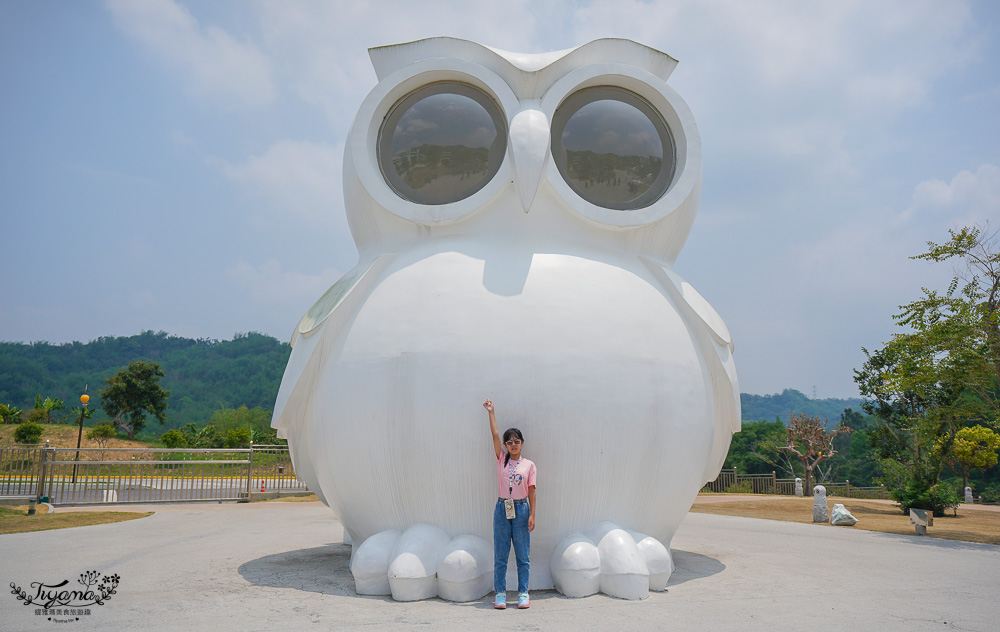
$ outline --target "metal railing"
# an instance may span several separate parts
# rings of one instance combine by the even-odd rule
[[[36,495],[39,465],[42,457],[42,446],[35,444],[15,444],[11,445],[0,446],[0,496],[21,496]]]
[[[294,475],[288,447],[281,445],[252,445],[252,476],[262,484],[262,491],[286,492],[291,491],[303,491],[307,489],[306,485],[297,479]]]
[[[715,480],[706,484],[700,491],[704,493],[752,494],[795,495],[795,479],[778,479],[775,472],[768,474],[753,474],[739,475],[736,469],[723,469]],[[843,482],[818,482],[826,487],[828,497],[837,497],[859,499],[890,499],[884,486],[856,486],[847,481]],[[805,490],[806,495],[812,495],[809,491]]]
[[[256,492],[308,492],[306,485],[296,479],[287,446],[253,446],[247,449],[65,448],[34,446],[0,446],[0,496],[31,496],[56,504],[146,503],[239,500],[248,500]]]

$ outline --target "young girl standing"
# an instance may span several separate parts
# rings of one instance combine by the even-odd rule
[[[530,533],[534,528],[536,467],[534,463],[521,455],[524,440],[521,431],[516,428],[508,428],[501,439],[496,422],[493,403],[488,399],[483,405],[488,412],[496,459],[498,490],[499,494],[494,510],[493,524],[495,556],[494,582],[496,594],[494,607],[498,609],[506,609],[506,582],[507,564],[512,542],[517,564],[518,586],[518,608],[528,608],[530,603],[528,592]]]

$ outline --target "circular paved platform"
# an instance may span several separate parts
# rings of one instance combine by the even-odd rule
[[[489,598],[466,605],[437,600],[409,603],[355,595],[348,565],[350,549],[341,543],[343,529],[320,503],[170,504],[130,508],[158,512],[151,517],[115,524],[0,536],[0,579],[30,591],[31,582],[58,583],[67,578],[74,587],[80,574],[90,570],[121,577],[117,592],[102,606],[91,606],[91,613],[61,624],[19,602],[8,588],[0,599],[0,628],[7,630],[302,630],[309,629],[548,630],[908,630],[996,630],[1000,619],[1000,546],[734,517],[690,513],[672,543],[677,568],[665,593],[654,593],[646,600],[631,603],[599,595],[574,601],[549,590],[533,592],[531,610],[494,611]]]

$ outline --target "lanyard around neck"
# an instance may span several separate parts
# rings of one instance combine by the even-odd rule
[[[509,495],[512,495],[514,477],[515,477],[517,467],[519,466],[521,459],[520,457],[515,461],[509,459],[507,468],[508,470]]]

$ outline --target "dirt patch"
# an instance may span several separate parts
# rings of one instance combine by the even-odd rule
[[[47,424],[40,424],[44,430],[40,442],[43,446],[47,439],[53,448],[76,448],[79,429],[77,425]],[[126,438],[110,438],[105,447],[109,449],[116,448],[143,449],[152,447],[150,443],[139,441],[133,441]],[[104,456],[99,460],[131,460],[134,456],[126,453],[103,452],[99,453],[81,453],[81,460],[97,460],[99,456]],[[13,434],[16,425],[10,424],[0,425],[0,446],[9,446],[14,444]],[[81,448],[102,448],[95,441],[91,441],[86,438],[87,433],[92,427],[84,426]]]
[[[915,531],[907,516],[902,514],[897,505],[881,501],[838,499],[859,521],[854,527],[834,527],[828,523],[816,524],[812,522],[812,498],[765,497],[757,496],[738,501],[730,497],[714,499],[709,495],[701,495],[691,508],[692,512],[757,518],[814,524],[818,528],[850,528],[905,535],[914,535]],[[958,509],[958,516],[935,517],[933,526],[927,528],[927,536],[945,539],[987,543],[1000,545],[1000,512],[987,508],[979,508],[966,505]],[[828,501],[828,508],[832,509],[834,501]]]
[[[315,493],[303,496],[288,496],[271,499],[264,502],[318,502],[319,499]]]
[[[0,506],[0,534],[18,533],[111,523],[149,516],[155,512],[121,512],[95,511],[64,513],[45,513],[48,509],[44,504],[38,507],[36,515],[31,516],[27,515],[28,505],[19,506]]]

